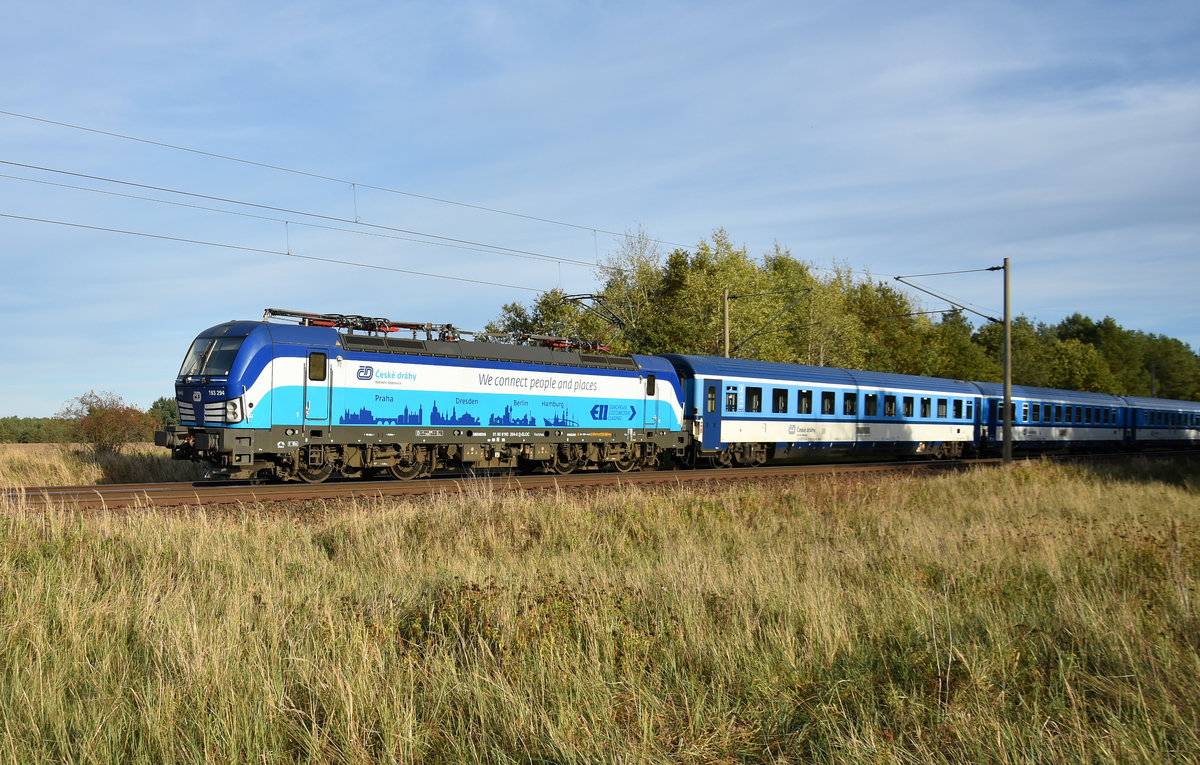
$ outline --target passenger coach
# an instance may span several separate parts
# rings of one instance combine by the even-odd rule
[[[694,456],[722,464],[760,464],[770,459],[799,459],[824,455],[865,453],[907,455],[958,456],[975,441],[979,391],[970,383],[953,380],[747,360],[666,354],[683,383],[685,422],[695,445]]]
[[[1094,449],[1116,449],[1129,439],[1129,419],[1125,399],[1114,395],[1025,386],[1013,386],[1011,390],[1013,441],[1013,448],[1019,450]],[[982,395],[984,407],[981,448],[997,447],[1003,440],[1003,386],[996,383],[974,382]]]

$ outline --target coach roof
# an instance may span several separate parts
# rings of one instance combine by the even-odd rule
[[[748,378],[766,381],[776,381],[802,385],[855,386],[865,389],[930,391],[962,396],[977,396],[977,390],[967,381],[826,367],[727,358],[672,354],[663,354],[682,374],[725,379],[732,378]]]

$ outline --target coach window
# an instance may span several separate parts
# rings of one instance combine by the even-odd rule
[[[968,402],[966,406],[966,419],[970,420],[973,419],[973,402]]]
[[[762,387],[747,387],[746,392],[746,412],[762,412]]]
[[[835,413],[835,393],[826,391],[827,392],[822,392],[822,414],[831,415]]]
[[[715,413],[717,404],[716,405],[717,397],[715,384],[707,386],[706,403],[706,411],[709,413]]]
[[[738,397],[737,388],[727,388],[725,396],[725,408],[727,412],[737,412]]]
[[[846,415],[857,415],[857,393],[851,392],[845,392],[843,395],[843,413]]]
[[[1055,405],[1054,410],[1054,421],[1057,423],[1063,423],[1063,409],[1061,405]]]
[[[913,416],[914,408],[914,401],[913,397],[907,396],[903,398],[902,404],[903,408],[902,410],[904,418],[910,418]]]
[[[871,417],[877,416],[878,412],[878,394],[864,394],[864,415]]]
[[[800,414],[811,414],[813,397],[811,390],[799,390],[797,397],[797,412]]]
[[[946,418],[948,410],[947,409],[947,399],[939,398],[937,402],[937,418]]]
[[[1083,407],[1075,407],[1075,423],[1083,423]]]
[[[921,397],[921,408],[920,410],[922,418],[930,418],[932,409],[932,399],[927,397]]]
[[[786,389],[779,389],[773,389],[773,402],[772,411],[775,413],[787,413],[787,405],[788,393]]]
[[[1032,417],[1031,421],[1035,423],[1040,422],[1040,412],[1041,408],[1040,405],[1036,403],[1032,405],[1031,412]]]
[[[1103,424],[1110,424],[1110,409],[1102,409],[1099,411],[1099,415]]]
[[[1073,407],[1067,406],[1065,409],[1065,423],[1073,423]]]
[[[1085,409],[1085,424],[1092,424],[1093,420],[1093,408],[1089,407]]]
[[[953,419],[963,419],[963,404],[962,400],[955,399],[953,402]]]
[[[889,417],[895,417],[897,413],[896,408],[896,396],[892,395],[885,395],[884,400],[884,416]]]
[[[308,358],[308,379],[311,381],[325,381],[327,372],[327,357],[325,353],[319,352],[310,352]]]

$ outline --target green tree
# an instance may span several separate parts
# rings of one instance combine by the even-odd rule
[[[984,346],[972,340],[973,328],[959,309],[943,314],[942,320],[932,327],[927,347],[931,356],[929,367],[921,374],[952,379],[980,381],[1000,381],[1002,377],[1002,364],[989,357]]]
[[[176,400],[172,397],[160,397],[153,402],[149,408],[148,413],[154,420],[159,428],[164,428],[178,424],[179,420]]]

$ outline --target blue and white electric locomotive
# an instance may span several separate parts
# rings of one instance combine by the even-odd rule
[[[462,340],[451,326],[401,325],[385,319],[269,310],[261,322],[233,321],[205,330],[194,340],[175,383],[181,424],[156,435],[156,443],[172,448],[176,457],[208,462],[213,475],[236,478],[262,476],[318,482],[336,473],[352,477],[383,471],[408,479],[446,467],[543,469],[563,473],[581,469],[611,468],[622,471],[658,463],[664,453],[683,449],[679,380],[670,364],[658,357],[605,355],[564,348]],[[299,325],[266,321],[272,316],[299,319]],[[413,330],[413,338],[392,337],[400,327]]]

